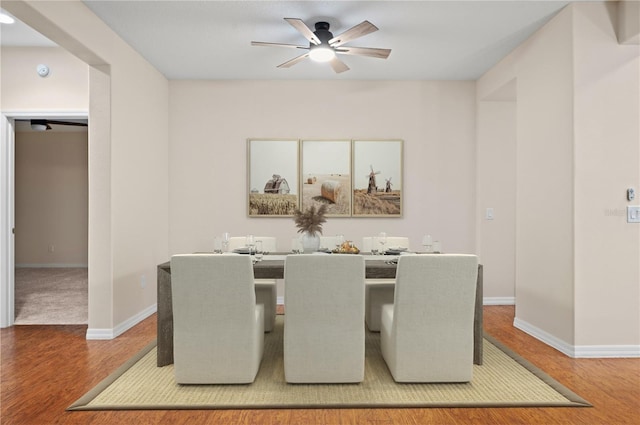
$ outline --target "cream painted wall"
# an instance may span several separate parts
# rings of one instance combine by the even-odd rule
[[[235,235],[256,234],[277,236],[279,250],[288,251],[296,230],[292,218],[247,218],[247,201],[246,138],[350,139],[391,138],[404,140],[404,216],[400,218],[329,218],[324,227],[326,236],[341,233],[359,245],[363,237],[384,231],[391,235],[410,236],[412,249],[420,249],[422,234],[429,233],[442,242],[445,251],[473,253],[475,249],[474,213],[475,205],[475,84],[471,82],[410,81],[406,82],[252,81],[170,81],[170,245],[172,254],[213,249],[213,237],[227,230]]]
[[[3,112],[8,111],[87,111],[89,100],[88,66],[77,58],[61,48],[11,47],[3,47],[0,51],[1,68],[0,77],[1,89],[1,107]],[[36,71],[37,64],[47,64],[51,70],[50,76],[44,78],[40,77]]]
[[[576,279],[575,292],[576,314],[576,346],[590,346],[600,344],[632,345],[640,343],[640,224],[626,224],[626,205],[640,205],[640,198],[628,203],[625,190],[630,186],[640,191],[640,44],[618,45],[615,30],[609,17],[615,15],[615,4],[587,4],[574,8],[574,34],[575,104],[574,117],[575,139],[575,243]]]
[[[516,109],[516,138],[515,173],[512,177],[516,183],[515,209],[515,274],[516,320],[532,325],[568,344],[572,344],[574,335],[573,262],[573,171],[572,80],[571,13],[566,8],[523,44],[478,80],[478,99],[482,101],[515,79],[517,96]],[[478,126],[488,131],[492,124],[483,120]],[[479,176],[481,181],[489,176]],[[481,200],[479,206],[487,201]]]
[[[516,318],[542,329],[551,330],[554,336],[570,344],[574,344],[574,302],[573,161],[573,94],[571,13],[565,9],[519,49],[520,56],[517,67],[517,167],[516,180],[518,184],[516,196],[517,215],[516,224]]]
[[[165,78],[102,22],[81,1],[60,2],[8,2],[2,6],[20,19],[94,67],[84,76],[92,75],[89,104],[90,109],[89,164],[90,181],[89,262],[89,323],[88,336],[94,338],[108,338],[116,336],[156,309],[156,265],[168,259],[168,83]],[[60,91],[51,104],[64,98],[64,91]]]
[[[15,265],[87,265],[88,241],[88,141],[86,132],[17,132],[15,143]],[[53,253],[48,247],[54,246]]]
[[[485,302],[506,303],[512,302],[515,296],[515,265],[516,251],[515,247],[516,187],[516,99],[499,101],[482,99],[478,101],[477,150],[477,198],[478,202],[476,219],[477,229],[477,249],[483,268]],[[493,208],[494,220],[486,219],[486,208]]]
[[[608,214],[625,208],[624,192],[628,186],[638,186],[638,172],[640,168],[638,96],[638,48],[617,45],[611,19],[616,16],[615,4],[577,3],[566,8],[526,42],[477,81],[478,97],[480,101],[515,78],[517,82],[516,225],[516,324],[570,355],[587,356],[606,354],[598,350],[598,346],[621,347],[612,351],[619,355],[634,354],[640,342],[639,321],[640,232],[623,217]],[[480,104],[478,128],[497,132],[495,115],[483,115],[484,106]],[[479,157],[483,156],[487,147],[479,143]]]

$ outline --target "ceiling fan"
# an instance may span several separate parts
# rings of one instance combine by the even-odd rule
[[[44,131],[52,129],[51,125],[83,126],[87,128],[88,124],[84,122],[69,121],[65,121],[42,119],[31,119],[29,120],[15,120],[18,121],[29,121],[32,130],[37,131]]]
[[[266,46],[287,47],[309,51],[279,65],[278,68],[288,68],[309,57],[313,60],[320,62],[329,62],[335,73],[340,73],[350,69],[344,62],[337,58],[336,54],[368,56],[377,58],[386,59],[391,54],[391,49],[357,47],[343,46],[348,42],[378,30],[376,26],[366,20],[334,37],[330,30],[330,23],[322,21],[315,23],[315,31],[311,30],[301,19],[293,18],[283,18],[304,36],[309,42],[309,46],[304,46],[288,44],[252,41],[251,46]]]

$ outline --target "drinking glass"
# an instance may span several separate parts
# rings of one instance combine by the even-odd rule
[[[246,240],[245,243],[246,245],[249,249],[249,253],[250,255],[253,254],[255,245],[255,239],[253,235],[250,234],[246,236]]]
[[[221,238],[216,236],[214,239],[214,253],[218,254],[222,253],[222,240]]]
[[[294,237],[296,238],[292,238],[291,243],[291,249],[292,253],[297,254],[300,252],[300,241],[299,237]]]
[[[344,236],[341,234],[339,234],[335,236],[335,241],[336,251],[339,251],[344,241]]]
[[[255,258],[257,262],[260,262],[263,258],[263,253],[264,255],[263,249],[263,245],[262,241],[259,240],[255,242]]]
[[[385,253],[385,245],[387,241],[387,236],[385,232],[380,232],[378,236],[378,241],[380,245],[380,253],[381,255]]]
[[[440,241],[436,240],[434,241],[433,242],[433,252],[437,254],[442,253],[442,246]]]
[[[424,248],[424,252],[428,253],[432,253],[433,251],[433,243],[431,235],[425,235],[422,240],[422,244]]]
[[[228,252],[228,250],[230,239],[230,235],[228,232],[224,232],[222,236],[222,244],[223,252]]]
[[[374,255],[378,255],[379,252],[378,247],[378,238],[376,237],[372,237],[371,240],[371,254]]]

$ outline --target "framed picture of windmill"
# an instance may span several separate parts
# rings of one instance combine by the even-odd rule
[[[352,195],[352,216],[361,217],[402,217],[403,191],[402,183],[403,159],[403,140],[352,140]]]

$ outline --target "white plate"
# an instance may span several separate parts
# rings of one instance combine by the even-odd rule
[[[402,252],[407,250],[407,248],[405,247],[390,247],[386,250],[388,251],[397,252]]]

